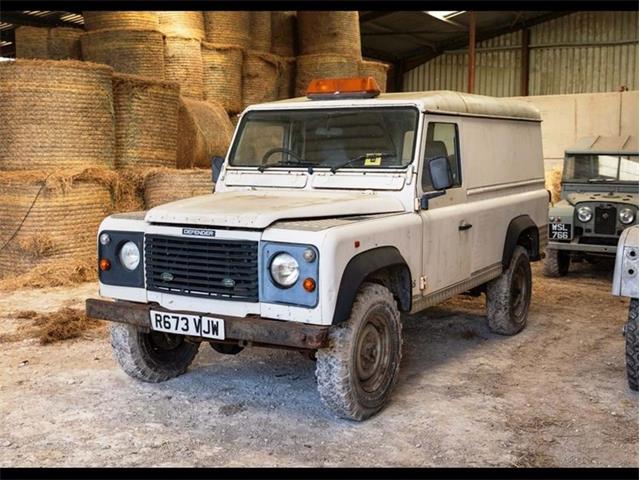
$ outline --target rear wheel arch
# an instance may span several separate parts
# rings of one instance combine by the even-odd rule
[[[527,215],[521,215],[512,219],[507,229],[504,246],[502,260],[503,270],[509,267],[514,250],[517,246],[521,246],[525,248],[529,256],[530,260],[535,261],[540,260],[540,256],[539,245],[540,245],[538,228],[534,221]]]

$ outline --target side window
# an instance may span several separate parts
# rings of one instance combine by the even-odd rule
[[[444,156],[448,159],[451,169],[453,180],[453,187],[461,187],[461,180],[458,132],[457,125],[453,123],[435,122],[430,122],[428,126],[425,147],[425,152],[424,165],[422,177],[422,187],[423,191],[427,191],[432,190],[431,180],[427,166],[427,162],[432,158],[440,156]]]

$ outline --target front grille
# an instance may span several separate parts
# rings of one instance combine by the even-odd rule
[[[594,245],[616,246],[618,242],[618,237],[581,237],[578,242],[579,244]]]
[[[258,302],[258,243],[253,241],[236,240],[200,239],[160,235],[145,235],[145,265],[147,290],[183,295],[254,302]]]
[[[594,232],[597,234],[612,235],[616,233],[616,217],[617,215],[616,208],[612,206],[608,207],[602,207],[600,206],[595,208],[595,225]]]

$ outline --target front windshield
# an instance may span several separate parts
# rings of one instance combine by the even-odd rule
[[[588,182],[592,183],[607,182],[638,182],[639,178],[638,155],[591,154],[573,154],[567,156],[563,171],[563,182]]]
[[[275,167],[336,168],[366,168],[377,169],[406,167],[412,161],[418,120],[418,110],[410,107],[387,107],[379,108],[256,111],[248,112],[243,118],[235,143],[232,148],[229,162],[231,166],[268,168]]]

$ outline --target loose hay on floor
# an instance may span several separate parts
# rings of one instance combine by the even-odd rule
[[[40,313],[30,310],[20,311],[15,314],[16,319],[23,320],[12,339],[17,340],[27,338],[37,338],[41,344],[45,345],[79,337],[89,331],[100,329],[106,326],[105,322],[95,320],[87,317],[83,309],[64,307],[54,312],[48,313]]]
[[[24,288],[42,288],[74,285],[97,280],[97,263],[85,260],[63,260],[65,261],[55,262],[38,266],[32,269],[28,272],[5,278],[0,280],[0,291],[5,292],[13,291]]]

